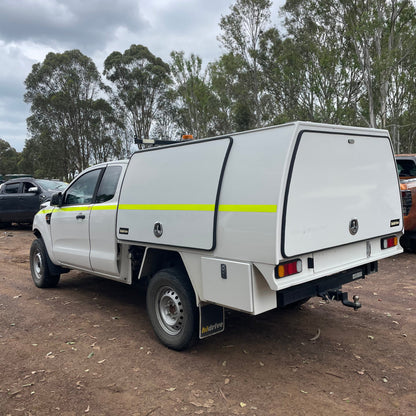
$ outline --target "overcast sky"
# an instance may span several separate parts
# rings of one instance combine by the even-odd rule
[[[151,52],[168,62],[170,51],[184,51],[188,57],[192,52],[200,56],[205,64],[215,60],[223,53],[217,40],[220,18],[229,13],[234,0],[0,0],[0,138],[5,140],[18,151],[22,150],[27,137],[26,120],[29,114],[29,106],[24,103],[23,96],[25,91],[24,82],[34,63],[42,62],[48,52],[62,53],[67,50],[78,49],[84,54],[92,58],[101,73],[105,58],[113,51],[123,52],[133,44],[141,44],[148,47]],[[277,22],[278,7],[283,4],[284,0],[274,0],[272,20]]]

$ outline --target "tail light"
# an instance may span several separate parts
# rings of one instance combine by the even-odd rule
[[[412,204],[412,195],[410,190],[403,190],[402,188],[401,193],[402,206],[403,214],[404,216],[408,215],[410,211]]]
[[[390,248],[394,247],[398,245],[398,238],[395,236],[392,236],[388,237],[381,239],[381,248],[384,249]]]
[[[296,259],[286,263],[280,264],[275,268],[275,276],[276,278],[280,278],[296,274],[302,272],[302,263],[300,259]]]

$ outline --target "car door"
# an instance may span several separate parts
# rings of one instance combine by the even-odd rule
[[[86,172],[70,185],[63,195],[62,206],[53,210],[51,217],[51,232],[55,259],[61,264],[76,268],[87,270],[91,270],[91,265],[89,257],[90,249],[89,228],[91,209],[98,183],[103,171],[101,167]]]
[[[14,182],[12,183],[7,183],[3,184],[2,189],[0,196],[0,222],[10,222],[19,220],[18,207],[19,196],[21,192],[21,182]]]
[[[90,214],[90,260],[92,269],[96,272],[103,273],[115,277],[119,275],[117,259],[118,255],[118,248],[116,240],[116,220],[117,198],[120,185],[120,179],[123,168],[121,165],[111,165],[106,168],[101,180],[96,194],[95,203],[92,207]]]
[[[30,222],[33,221],[34,216],[39,209],[40,205],[40,201],[39,197],[40,191],[39,187],[34,182],[26,180],[22,182],[21,192],[18,197],[18,209],[20,221],[26,221]],[[34,191],[34,188],[37,188],[37,191]]]

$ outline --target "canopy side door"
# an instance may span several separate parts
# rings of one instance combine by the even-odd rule
[[[210,250],[214,250],[216,243],[216,221],[221,184],[232,142],[232,137],[219,138],[152,149],[135,153],[132,157],[127,168],[120,194],[117,218],[117,236],[119,240],[140,242]]]

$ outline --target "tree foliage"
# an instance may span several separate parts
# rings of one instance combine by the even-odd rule
[[[10,145],[6,140],[0,139],[0,173],[1,175],[13,173],[18,173],[18,167],[19,155],[17,151],[12,147]]]
[[[26,80],[25,101],[31,104],[31,115],[28,120],[29,138],[21,155],[0,141],[0,170],[21,170],[41,176],[69,178],[90,164],[129,155],[133,137],[175,139],[184,133],[190,133],[199,138],[297,120],[389,128],[395,150],[399,152],[416,152],[416,12],[414,3],[409,0],[287,0],[281,10],[282,21],[279,28],[271,23],[271,0],[235,0],[227,15],[221,17],[219,42],[225,52],[215,61],[204,65],[199,55],[173,51],[167,64],[142,45],[133,45],[122,53],[114,50],[105,60],[103,73],[110,84],[105,88],[93,61],[77,50],[47,55],[44,61],[35,65]]]
[[[25,82],[26,88],[25,101],[31,104],[31,115],[28,120],[28,128],[31,134],[30,145],[33,151],[32,155],[37,154],[35,170],[38,175],[69,179],[92,163],[119,155],[119,144],[111,136],[112,130],[118,122],[115,118],[111,106],[99,96],[105,89],[95,65],[92,60],[77,50],[61,53],[49,53],[43,62],[34,65]]]
[[[169,65],[162,60],[151,53],[147,47],[140,45],[132,45],[123,54],[116,51],[110,54],[106,59],[104,63],[104,74],[115,86],[117,96],[124,107],[126,111],[130,127],[136,137],[140,138],[149,139],[152,123],[159,111],[163,96],[169,82]]]
[[[271,0],[238,0],[230,8],[230,13],[222,17],[219,25],[222,31],[219,41],[231,56],[239,61],[239,68],[229,75],[235,78],[238,87],[234,89],[233,103],[235,123],[238,129],[258,127],[265,123],[265,118],[262,104],[263,88],[263,75],[260,69],[259,60],[261,40],[264,32],[269,24],[271,12]]]
[[[171,52],[171,75],[173,83],[176,108],[176,113],[175,122],[179,131],[185,134],[191,133],[197,138],[201,138],[213,135],[218,132],[216,124],[218,102],[209,83],[207,70],[203,70],[201,58],[191,53],[190,59],[186,59],[183,52]]]

